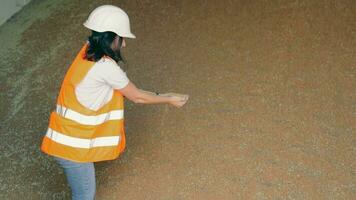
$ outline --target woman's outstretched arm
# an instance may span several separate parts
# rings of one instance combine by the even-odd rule
[[[146,91],[139,89],[131,82],[129,82],[128,85],[123,88],[119,90],[122,94],[123,95],[130,100],[136,103],[143,104],[163,104],[165,103],[170,104],[176,107],[182,107],[187,101],[189,97],[188,95],[179,94],[173,93],[161,94],[157,95],[157,94],[152,92]]]

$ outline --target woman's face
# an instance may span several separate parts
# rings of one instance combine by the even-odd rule
[[[120,44],[120,37],[118,36],[116,36],[112,44],[112,48],[114,51],[119,49],[122,48],[126,47],[126,45],[125,38],[122,38],[121,47],[119,46]]]
[[[126,46],[125,38],[122,38],[122,41],[121,48],[127,47]]]

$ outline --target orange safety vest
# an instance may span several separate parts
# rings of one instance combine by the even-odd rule
[[[79,103],[75,94],[75,86],[81,82],[91,68],[96,63],[84,59],[84,57],[87,46],[86,44],[78,54],[69,69],[65,77],[58,97],[56,110],[51,113],[50,118],[49,127],[41,145],[41,150],[50,155],[78,162],[93,162],[116,159],[125,147],[125,140],[123,111],[124,111],[123,95],[114,89],[113,97],[110,101],[97,111],[90,110]]]

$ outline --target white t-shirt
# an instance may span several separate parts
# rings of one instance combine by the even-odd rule
[[[104,105],[110,101],[112,97],[114,89],[121,89],[125,87],[130,82],[124,71],[120,68],[116,62],[108,58],[102,58],[94,64],[85,77],[75,88],[76,97],[81,104],[87,108],[95,111],[99,109]]]

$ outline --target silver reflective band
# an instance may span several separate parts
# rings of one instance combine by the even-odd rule
[[[99,137],[91,139],[85,139],[77,138],[65,135],[61,133],[57,132],[50,128],[49,127],[45,136],[56,142],[65,145],[78,148],[84,148],[89,149],[95,147],[112,146],[116,146],[118,145],[120,140],[120,136],[115,136]]]
[[[93,116],[85,115],[79,113],[73,110],[64,107],[57,104],[56,108],[56,112],[63,117],[77,122],[84,125],[98,125],[103,123],[109,120],[118,120],[123,119],[124,114],[123,110],[114,110],[107,113],[102,114]]]

